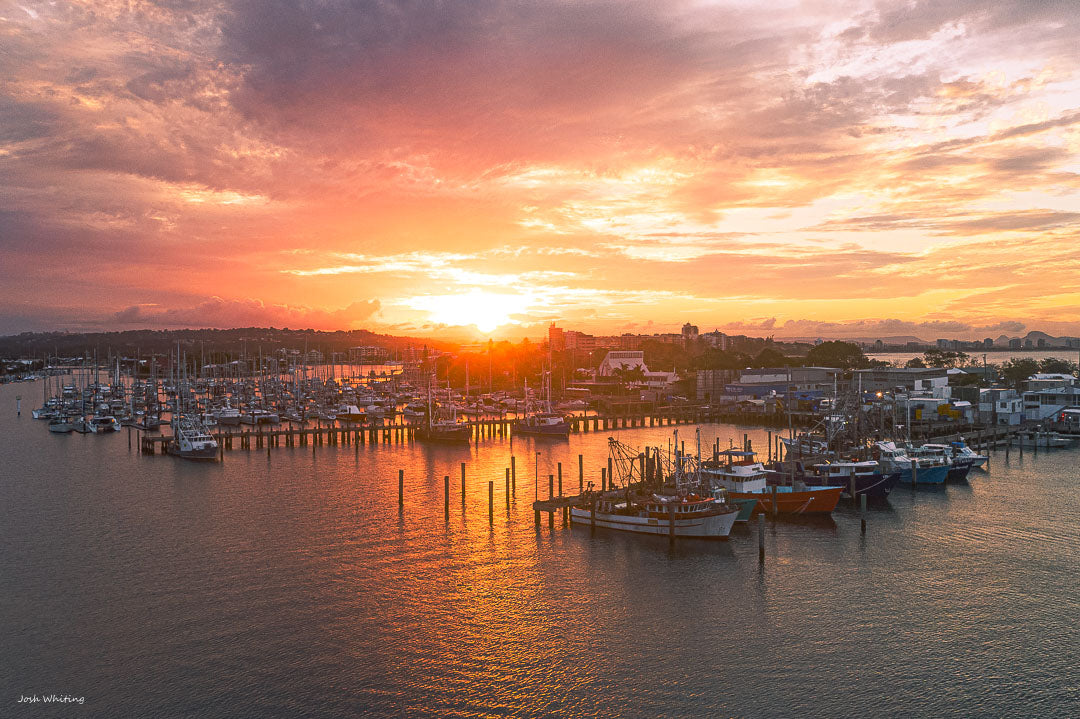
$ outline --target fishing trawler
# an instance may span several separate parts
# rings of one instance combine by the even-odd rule
[[[758,499],[756,510],[787,514],[831,513],[836,506],[844,488],[838,485],[808,487],[798,481],[793,485],[769,487],[768,474],[763,464],[755,460],[756,452],[730,449],[715,454],[715,459],[701,462],[700,472],[714,487],[723,488],[733,500],[748,498]]]
[[[643,534],[666,536],[706,538],[727,538],[739,512],[739,507],[719,502],[716,498],[687,494],[632,493],[609,492],[593,497],[587,494],[581,503],[570,508],[570,520],[575,523]]]
[[[182,458],[194,460],[213,461],[217,459],[219,447],[217,442],[203,423],[195,416],[182,413],[176,413],[171,423],[173,434],[173,438],[166,447],[168,453]]]
[[[935,485],[941,485],[945,483],[950,469],[949,465],[941,464],[932,466],[923,464],[922,460],[908,456],[904,449],[899,448],[893,441],[880,441],[875,443],[874,450],[876,457],[886,472],[900,471],[899,483],[911,483],[914,471],[916,484]]]
[[[843,486],[843,496],[851,497],[852,482],[854,484],[855,496],[866,495],[869,501],[885,501],[900,479],[901,473],[897,471],[885,472],[878,462],[872,460],[847,462],[841,461],[818,463],[808,467],[799,461],[791,462],[775,462],[766,468],[768,484],[780,486],[799,481],[808,487],[827,486]]]

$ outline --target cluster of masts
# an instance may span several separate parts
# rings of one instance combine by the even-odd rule
[[[517,416],[513,427],[524,434],[569,434],[569,423],[551,404],[550,393],[542,401],[526,389],[520,398],[501,391],[472,395],[467,384],[463,393],[438,384],[433,377],[420,388],[410,382],[400,368],[347,374],[345,365],[333,370],[296,364],[282,371],[277,362],[261,363],[262,371],[251,373],[238,368],[232,374],[215,365],[209,375],[189,376],[187,359],[178,348],[172,372],[159,374],[153,364],[148,378],[122,376],[118,360],[112,369],[111,382],[103,382],[98,366],[70,376],[69,383],[59,385],[47,377],[43,385],[42,406],[33,412],[36,418],[49,420],[51,432],[110,432],[126,426],[152,433],[168,423],[175,440],[168,450],[181,456],[207,455],[218,446],[213,434],[216,427],[317,423],[321,426],[383,426],[388,423],[417,425],[419,438],[442,439],[440,432],[448,432],[447,439],[468,441],[469,427],[462,421],[466,416],[489,417]],[[576,402],[564,406],[566,411],[584,408],[584,403]]]

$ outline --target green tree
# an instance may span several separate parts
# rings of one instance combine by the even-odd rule
[[[1040,368],[1039,362],[1033,359],[1011,359],[1004,363],[1001,368],[1001,374],[1009,384],[1016,385],[1025,380],[1032,375],[1038,372]]]
[[[828,341],[814,347],[807,353],[806,362],[807,366],[819,366],[846,369],[858,368],[866,365],[868,361],[862,350],[856,344],[838,341]]]
[[[926,368],[926,364],[922,358],[918,357],[913,357],[912,359],[908,360],[904,367],[908,368]]]
[[[760,351],[752,361],[753,367],[783,367],[788,366],[792,361],[773,347],[766,347]]]
[[[1048,357],[1039,362],[1039,372],[1049,374],[1074,374],[1076,370],[1077,365],[1066,360]]]
[[[924,359],[926,366],[935,367],[953,368],[966,363],[970,356],[965,353],[961,352],[950,351],[933,348],[924,352]]]

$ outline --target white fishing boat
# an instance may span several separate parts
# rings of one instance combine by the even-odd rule
[[[206,427],[196,416],[181,413],[174,416],[171,424],[173,432],[173,439],[167,444],[167,453],[187,459],[210,461],[217,460],[219,445]]]
[[[647,496],[632,494],[628,497],[618,492],[607,492],[594,502],[590,499],[569,509],[571,521],[575,523],[642,534],[665,536],[709,538],[724,538],[728,536],[739,512],[739,507],[720,502],[713,497],[703,497],[691,494],[685,496],[652,494]]]
[[[965,440],[961,437],[958,441],[950,442],[950,448],[951,454],[954,459],[960,459],[970,461],[972,467],[980,468],[986,465],[989,460],[988,456],[979,454],[966,444]]]

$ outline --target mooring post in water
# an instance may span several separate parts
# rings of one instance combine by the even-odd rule
[[[915,489],[917,484],[918,468],[919,459],[910,459],[911,475],[911,488]]]
[[[558,493],[561,498],[563,496],[562,481],[562,465],[560,461],[557,465],[558,487]]]
[[[488,481],[489,517],[489,525],[493,525],[493,481]]]
[[[403,469],[399,469],[398,478],[398,503],[399,507],[403,507],[403,489],[404,483],[403,479],[404,471]]]
[[[511,487],[513,495],[516,497],[516,458],[513,454],[510,459],[511,459],[510,471],[511,481]]]
[[[579,454],[578,460],[579,468],[579,493],[584,491],[583,474],[583,454]]]
[[[668,504],[668,518],[669,524],[668,531],[669,545],[673,545],[675,541],[675,526],[676,512],[674,503]]]
[[[606,469],[602,467],[601,470],[601,490],[602,492],[606,491]]]
[[[128,428],[127,435],[128,450],[130,451],[132,446],[132,433],[130,425]]]
[[[613,459],[609,456],[607,460],[607,477],[609,485],[614,486],[613,463]]]
[[[463,461],[460,466],[461,470],[461,500],[463,511],[465,507],[465,495],[466,491],[465,478],[466,466]]]
[[[511,508],[511,492],[510,469],[507,467],[505,471],[505,485],[506,507],[508,516]]]
[[[861,530],[862,535],[866,533],[866,517],[867,497],[865,493],[860,496],[860,508]]]
[[[758,514],[758,527],[759,563],[764,563],[765,559],[765,546],[764,542],[765,538],[765,517],[763,512]]]
[[[444,475],[444,513],[448,521],[449,518],[449,475]]]
[[[554,498],[554,474],[549,474],[549,500]],[[554,519],[555,513],[554,508],[548,511],[549,517],[549,528],[554,530]]]

